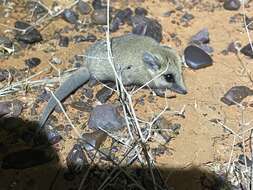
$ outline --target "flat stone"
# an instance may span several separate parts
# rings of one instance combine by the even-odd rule
[[[76,24],[78,21],[78,14],[73,11],[74,10],[69,9],[65,9],[62,14],[62,18],[66,21],[72,24]]]
[[[185,61],[188,66],[193,69],[198,69],[203,68],[209,66],[213,64],[213,60],[212,59],[205,51],[198,47],[194,45],[189,45],[184,51],[184,55]]]
[[[35,57],[31,58],[25,60],[25,64],[30,68],[33,68],[37,66],[41,63],[41,60],[39,58]]]
[[[91,129],[95,129],[97,130],[101,128],[106,131],[116,131],[121,129],[125,126],[124,123],[125,120],[124,119],[119,113],[116,108],[116,107],[110,104],[105,104],[103,105],[99,105],[97,106],[91,111],[90,116],[88,122],[88,127]]]
[[[39,42],[43,40],[42,36],[38,30],[33,27],[32,27],[24,33],[20,32],[17,32],[15,36],[15,37],[17,40],[22,42],[26,44],[31,44]],[[16,28],[25,30],[26,29],[31,26],[27,23],[20,21],[16,21],[15,26]]]
[[[80,13],[84,15],[89,14],[91,12],[91,8],[89,4],[81,0],[80,0],[77,5],[77,8]]]
[[[239,9],[241,5],[241,4],[240,0],[225,0],[223,5],[224,9],[229,10],[233,10],[231,11],[235,10],[239,10]]]
[[[249,58],[253,58],[253,51],[251,47],[250,43],[249,43],[243,47],[240,51],[240,52],[246,56],[251,57]],[[252,45],[253,47],[253,44]]]
[[[67,158],[66,159],[67,166],[70,172],[77,174],[81,172],[84,167],[84,166],[88,165],[88,160],[85,155],[80,144],[75,144],[68,154]]]
[[[98,131],[95,131],[91,133],[85,133],[82,135],[83,141],[81,138],[80,141],[81,145],[86,149],[84,150],[91,151],[95,149],[99,149],[99,148],[106,139],[107,138],[107,134],[100,130],[96,130]]]
[[[201,43],[209,43],[210,39],[209,40],[209,35],[208,28],[204,28],[201,30],[193,36],[192,36],[190,41],[194,43],[194,42]]]
[[[154,39],[159,42],[161,41],[163,36],[162,35],[162,26],[157,20],[141,16],[135,16],[131,18],[132,24],[132,28],[133,26],[132,32],[133,34],[142,35],[148,36],[153,38]]]
[[[235,86],[233,87],[227,91],[225,95],[221,98],[221,101],[229,106],[234,105],[237,103],[243,102],[241,101],[248,96],[249,96],[253,95],[253,90],[252,90],[249,88],[245,86]]]
[[[107,23],[107,9],[97,9],[95,10],[94,10],[92,15],[91,16],[92,23],[99,25],[106,25]],[[111,18],[111,13],[110,15],[110,20]]]

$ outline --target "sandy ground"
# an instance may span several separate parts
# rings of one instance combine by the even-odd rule
[[[175,175],[180,176],[180,172],[197,166],[199,168],[206,168],[209,163],[221,165],[228,162],[230,155],[233,139],[233,135],[223,129],[220,125],[210,121],[213,119],[219,119],[236,132],[240,131],[238,125],[241,118],[241,114],[240,109],[235,106],[227,106],[219,100],[229,88],[238,85],[244,85],[252,88],[252,83],[247,75],[242,72],[242,62],[244,63],[249,72],[253,69],[253,61],[239,53],[241,60],[234,54],[223,55],[222,51],[227,48],[228,44],[234,41],[239,41],[243,45],[247,44],[248,40],[240,14],[244,10],[234,11],[227,11],[223,9],[222,4],[216,1],[202,1],[191,9],[184,7],[183,11],[176,11],[169,17],[162,16],[166,11],[175,10],[175,6],[169,1],[160,0],[148,1],[135,1],[113,1],[112,5],[117,8],[134,7],[141,6],[148,10],[148,16],[157,19],[161,24],[163,28],[163,44],[169,45],[177,49],[181,54],[189,41],[190,37],[205,27],[208,28],[210,35],[210,45],[214,50],[212,57],[215,64],[207,68],[198,70],[184,69],[184,76],[188,91],[188,95],[178,95],[173,99],[168,99],[168,105],[173,110],[179,110],[185,105],[185,118],[176,117],[168,113],[163,114],[165,118],[170,121],[180,123],[182,127],[178,136],[171,141],[168,146],[170,151],[163,155],[156,158],[157,165],[162,168],[176,169],[173,176],[173,171],[167,178],[168,182],[178,189],[201,189],[198,182],[194,183],[194,176],[200,175],[190,171],[187,175],[182,175],[181,179],[187,178],[191,182],[182,184],[180,180],[174,179]],[[68,48],[61,48],[57,45],[54,53],[46,53],[42,50],[52,44],[58,43],[53,38],[54,31],[67,26],[72,26],[59,18],[55,18],[44,26],[39,28],[45,41],[41,44],[37,44],[28,49],[24,49],[16,55],[4,60],[0,60],[0,68],[6,69],[13,67],[20,69],[25,67],[24,60],[34,56],[41,58],[42,62],[39,66],[26,73],[28,77],[46,68],[50,68],[48,62],[53,55],[61,59],[64,63],[56,67],[59,69],[70,68],[72,66],[67,61],[76,54],[81,54],[92,42],[85,42],[77,44],[71,43]],[[145,100],[145,105],[137,105],[136,108],[138,117],[147,119],[163,110],[165,103],[165,98],[155,97],[155,103],[149,103]],[[31,90],[25,95],[24,93],[1,97],[0,100],[7,100],[17,98],[28,104],[22,115],[23,119],[38,120],[38,115],[31,115],[29,109],[38,94],[35,90]],[[18,19],[24,18],[24,13],[20,12],[20,4],[17,3],[10,15],[12,16],[6,18],[0,17],[0,23],[12,26],[14,22]],[[66,138],[60,145],[60,159],[64,165],[66,155],[73,143],[73,139]],[[29,176],[29,171],[22,172],[18,171],[0,171],[0,175],[4,175],[7,181],[6,184],[10,183],[10,178],[6,177],[16,174],[16,178]],[[183,14],[184,10],[192,14],[195,18],[186,26],[178,21]],[[252,114],[253,108],[248,106],[245,111],[245,120],[249,121],[253,119]],[[125,32],[131,31],[128,25],[123,25],[118,32],[112,34],[112,36],[117,36]],[[31,189],[40,189],[40,183],[27,181]],[[96,32],[96,28],[86,29],[91,33],[95,34],[99,38],[104,38],[103,34]],[[57,75],[56,71],[51,69],[51,73],[39,75],[38,79],[48,76]],[[72,108],[68,108],[68,112],[72,120],[76,117],[75,112]],[[251,2],[246,9],[247,15],[251,16],[253,3]],[[232,159],[235,160],[242,151],[237,147]],[[135,97],[149,94],[149,90],[141,90]],[[12,188],[9,185],[3,189],[26,189],[25,187],[15,186]],[[237,15],[238,21],[235,23],[229,23],[231,17]],[[180,41],[179,43],[171,38],[171,33],[175,33]],[[79,89],[70,99],[78,98],[81,93]],[[0,35],[9,28],[0,25]],[[84,113],[80,121],[87,121],[88,114]],[[53,113],[63,122],[63,114]],[[252,103],[253,97],[249,97],[243,102]],[[41,171],[40,174],[49,170],[48,169],[36,168]],[[44,104],[39,106],[37,113],[43,108]],[[51,173],[48,178],[52,179],[55,174]],[[249,142],[246,140],[246,148],[249,149]],[[64,183],[55,185],[60,188]],[[245,138],[249,137],[249,133],[245,133]],[[71,36],[73,32],[65,34]],[[45,3],[51,3],[49,0]],[[41,183],[45,183],[42,179]],[[77,186],[78,182],[74,185]]]

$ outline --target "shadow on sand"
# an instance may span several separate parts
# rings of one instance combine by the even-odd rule
[[[99,188],[112,171],[111,180],[101,189],[112,190],[134,190],[140,189],[138,185],[143,187],[143,189],[151,190],[155,189],[149,170],[144,168],[115,168],[95,166],[91,167],[87,175],[87,167],[84,167],[80,173],[76,174],[70,173],[66,167],[65,160],[62,155],[58,155],[58,151],[56,146],[50,146],[43,136],[39,137],[35,133],[37,127],[35,122],[25,121],[19,118],[2,118],[0,121],[0,161],[1,165],[0,172],[0,190],[77,190],[86,173],[86,179],[81,190],[95,190]],[[157,185],[157,189],[194,190],[223,190],[228,189],[221,178],[207,171],[197,168],[180,169],[174,168],[159,168],[159,171],[153,171],[155,180]],[[123,169],[129,174],[127,175],[121,170]],[[40,139],[38,142],[36,139]]]

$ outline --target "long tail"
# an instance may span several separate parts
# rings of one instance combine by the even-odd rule
[[[55,95],[59,101],[62,101],[64,99],[79,87],[88,81],[90,77],[90,75],[87,69],[88,68],[81,68],[75,72],[56,90]],[[40,128],[43,127],[49,116],[57,105],[57,102],[54,97],[51,97],[43,112],[42,116],[39,122],[39,126]]]

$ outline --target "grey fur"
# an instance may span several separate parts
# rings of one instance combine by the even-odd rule
[[[113,61],[115,64],[117,72],[121,72],[123,85],[136,85],[140,86],[145,84],[161,73],[165,73],[148,84],[152,89],[169,89],[182,94],[187,94],[181,71],[182,61],[180,57],[175,50],[167,46],[163,46],[150,37],[130,34],[117,37],[111,39],[111,48],[113,56]],[[77,71],[58,88],[55,93],[56,97],[61,101],[65,98],[72,92],[85,83],[91,78],[101,81],[115,81],[115,77],[110,63],[107,58],[107,44],[105,40],[101,40],[90,46],[86,51],[84,57],[84,67]],[[44,125],[47,119],[57,104],[57,103],[52,96],[44,110],[40,122],[40,128]],[[174,81],[170,82],[166,81],[168,74],[174,75]]]

